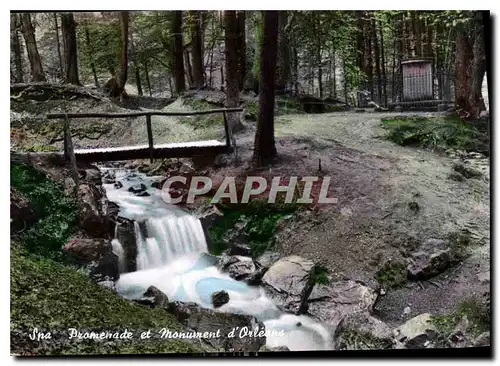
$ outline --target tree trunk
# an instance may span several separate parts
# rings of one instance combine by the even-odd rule
[[[408,13],[405,13],[403,17],[404,21],[404,41],[405,39],[404,46],[404,58],[408,58],[412,56],[412,52],[411,39],[412,35],[410,22],[410,18],[408,17]]]
[[[94,49],[91,43],[89,31],[87,26],[85,26],[85,30],[86,44],[89,51],[90,63],[91,68],[94,79],[94,84],[95,82],[96,87],[99,87],[99,83],[97,74],[94,61]]]
[[[370,36],[371,32],[371,23],[369,19],[365,19],[364,23],[365,35],[365,62],[366,60],[364,71],[367,77],[367,88],[370,93],[370,97],[373,98],[374,91],[373,84],[373,69],[372,46],[372,41]]]
[[[22,55],[21,47],[19,37],[18,28],[19,24],[17,14],[11,12],[11,34],[10,32],[11,40],[11,50],[14,54],[14,59],[15,69],[14,78],[16,83],[23,83]]]
[[[417,13],[417,11],[412,11],[411,14],[412,27],[414,43],[414,52],[416,57],[421,57],[422,55],[422,42],[421,23],[420,19]]]
[[[205,83],[204,78],[203,62],[202,39],[200,19],[200,11],[193,11],[193,19],[191,24],[192,46],[193,78],[193,83],[195,88],[198,89],[202,87]]]
[[[193,87],[194,84],[192,71],[191,62],[189,54],[189,50],[186,49],[184,53],[185,69],[185,73],[187,76],[189,88]]]
[[[246,15],[245,11],[237,11],[238,33],[238,76],[239,90],[243,90],[244,86],[244,83],[246,75],[246,33],[245,31]]]
[[[134,42],[133,31],[129,31],[130,35],[130,44],[133,57],[133,61],[135,76],[136,83],[138,95],[142,96],[143,94],[140,73],[139,63],[137,59],[137,55]]]
[[[175,80],[175,85],[176,93],[180,94],[184,92],[186,88],[185,83],[183,52],[182,24],[182,11],[174,11],[172,24],[173,42],[173,72]]]
[[[226,81],[226,108],[235,108],[239,106],[239,86],[238,63],[238,27],[238,23],[235,11],[224,11],[225,44]],[[239,115],[235,113],[229,113],[227,117],[232,133],[242,130],[244,127],[239,119]]]
[[[336,53],[335,44],[333,48],[332,59],[332,70],[333,76],[332,80],[333,86],[333,98],[337,99],[337,92],[336,83],[337,85],[336,78]]]
[[[482,84],[486,70],[485,42],[484,35],[483,15],[481,11],[475,11],[474,17],[475,25],[474,34],[475,38],[473,48],[473,53],[474,61],[472,65],[471,78],[471,84],[469,101],[470,107],[470,113],[472,118],[478,118],[481,111],[486,109],[482,94]]]
[[[32,80],[36,82],[45,82],[46,80],[36,42],[35,35],[35,31],[31,21],[30,13],[20,13],[20,19],[22,32],[25,42],[29,60],[30,62]]]
[[[62,80],[62,76],[64,72],[63,62],[62,58],[60,41],[59,34],[59,29],[57,17],[57,13],[53,13],[55,28],[56,41],[57,45],[57,50],[59,65],[59,76]]]
[[[382,23],[379,21],[380,43],[380,50],[381,58],[382,66],[381,64],[382,78],[383,94],[384,102],[384,106],[387,106],[388,101],[387,98],[387,85],[386,66],[385,51],[383,33]]]
[[[380,104],[382,103],[382,79],[381,75],[380,56],[378,41],[377,33],[377,29],[375,17],[372,16],[371,22],[372,28],[372,33],[374,49],[375,65],[376,74],[377,78],[377,97],[376,101]],[[374,99],[372,96],[372,100]]]
[[[471,109],[469,104],[469,100],[471,93],[471,77],[470,66],[474,60],[473,47],[467,35],[466,31],[462,30],[458,32],[456,40],[456,74],[455,97],[455,101],[458,108],[470,114]]]
[[[149,95],[152,96],[152,89],[150,81],[149,74],[148,64],[146,61],[144,64],[144,69],[146,80],[146,84],[149,91]]]
[[[289,19],[287,11],[279,11],[279,54],[278,58],[279,62],[278,70],[279,68],[277,84],[281,88],[286,88],[286,87],[290,80],[291,74],[291,60],[290,49],[289,30],[293,16]]]
[[[275,94],[275,77],[277,58],[278,18],[278,11],[264,11],[263,35],[261,51],[259,99],[259,118],[255,138],[253,162],[256,166],[262,166],[270,163],[277,154],[274,135],[274,116]]]
[[[363,71],[365,66],[364,56],[365,52],[364,29],[363,15],[363,11],[355,11],[356,17],[357,26],[356,39],[356,64],[359,70]]]
[[[78,71],[77,54],[76,31],[76,25],[74,19],[73,13],[61,13],[61,24],[62,32],[64,39],[65,47],[64,51],[65,55],[65,82],[72,84],[79,85]]]
[[[321,54],[322,50],[321,43],[322,41],[320,36],[321,32],[321,28],[320,19],[318,12],[314,12],[316,16],[315,22],[316,26],[315,28],[317,33],[316,40],[316,63],[318,67],[318,80],[319,98],[323,98],[323,93],[322,72],[322,59]]]

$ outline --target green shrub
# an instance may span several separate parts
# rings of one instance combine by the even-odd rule
[[[375,279],[382,285],[384,285],[390,288],[395,288],[399,287],[403,285],[407,282],[407,270],[406,266],[402,263],[396,262],[389,262],[379,269],[375,275]]]
[[[484,153],[488,153],[489,149],[489,140],[487,135],[478,131],[477,129],[466,122],[456,117],[434,117],[430,118],[418,117],[412,117],[410,118],[386,119],[382,120],[384,127],[389,130],[388,138],[398,144],[404,146],[414,146],[443,151],[450,148],[471,151],[476,151]]]
[[[42,173],[30,166],[19,164],[11,164],[11,186],[24,195],[31,203],[34,209],[37,219],[35,223],[16,235],[29,251],[49,256],[53,258],[60,258],[62,254],[62,246],[65,244],[76,227],[77,206],[75,200],[65,195],[62,187],[55,182],[49,179]]]
[[[325,285],[329,284],[330,281],[328,276],[329,272],[328,268],[325,266],[321,264],[316,264],[314,267],[312,277],[312,283],[315,284],[321,284]]]

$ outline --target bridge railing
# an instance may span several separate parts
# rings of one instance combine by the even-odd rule
[[[74,163],[75,158],[70,127],[70,119],[93,118],[115,118],[146,117],[146,123],[148,139],[149,152],[151,161],[153,161],[154,153],[153,133],[152,130],[151,116],[187,116],[204,115],[222,113],[223,115],[225,135],[226,145],[229,149],[231,147],[232,133],[230,126],[227,119],[227,113],[236,112],[242,112],[244,108],[223,108],[203,111],[181,112],[173,112],[157,111],[153,110],[133,112],[115,113],[106,113],[102,112],[90,113],[53,113],[47,114],[47,119],[64,119],[64,155],[66,160]]]

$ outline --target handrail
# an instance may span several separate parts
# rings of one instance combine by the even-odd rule
[[[233,112],[242,112],[244,108],[228,108],[224,109],[216,109],[203,111],[183,112],[175,112],[153,111],[130,112],[126,113],[51,113],[47,114],[47,119],[54,119],[69,118],[73,119],[82,118],[124,118],[129,117],[152,116],[156,115],[161,116],[181,116],[202,115],[218,113]]]

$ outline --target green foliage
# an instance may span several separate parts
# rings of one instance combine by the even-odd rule
[[[66,242],[76,227],[76,223],[77,207],[75,201],[71,198],[66,196],[61,186],[49,179],[42,173],[30,166],[18,164],[11,164],[11,186],[22,194],[31,202],[38,220],[32,225],[25,230],[18,234],[18,238],[25,246],[29,251],[41,254],[55,258],[60,258],[62,254],[61,248]]]
[[[366,332],[362,332],[353,329],[349,329],[342,333],[342,337],[343,341],[349,349],[363,350],[378,349],[392,349],[392,342],[389,340],[382,339],[374,337],[372,334]]]
[[[415,146],[442,151],[450,148],[471,151],[477,151],[481,152],[488,151],[488,137],[461,119],[454,117],[434,117],[430,118],[418,117],[410,117],[412,118],[383,119],[383,126],[389,130],[388,138],[398,144],[404,146]]]
[[[407,282],[407,271],[406,267],[403,263],[395,262],[389,262],[379,269],[375,275],[375,279],[382,285],[391,288],[395,288],[399,287],[403,285]]]
[[[202,115],[194,116],[190,116],[184,117],[179,119],[179,122],[191,126],[196,129],[199,128],[204,128],[217,127],[222,128],[224,125],[224,121],[222,113],[216,113],[214,114]],[[183,100],[184,104],[190,107],[196,111],[200,111],[214,109],[214,105],[204,100],[192,97],[188,97]]]
[[[163,309],[145,307],[129,301],[113,292],[94,283],[86,276],[57,262],[28,253],[21,247],[14,243],[11,247],[11,330],[20,330],[27,342],[27,333],[35,327],[52,331],[66,331],[68,327],[91,331],[117,331],[141,329],[158,330],[165,327],[172,330],[182,330],[181,326],[174,317]],[[196,352],[200,350],[193,345],[177,340],[164,340],[151,343],[140,339],[136,333],[135,340],[121,345],[114,340],[110,342],[78,342],[67,338],[46,342],[50,345],[45,349],[35,344],[32,349],[23,349],[23,351],[38,354],[81,354],[155,352]],[[15,349],[25,348],[25,345],[12,342],[11,347]]]
[[[49,152],[58,151],[60,150],[56,147],[52,145],[36,144],[32,145],[31,145],[24,148],[25,151],[30,152]]]
[[[291,204],[268,204],[267,201],[257,199],[251,201],[247,204],[225,205],[221,205],[221,209],[224,215],[215,222],[209,229],[209,234],[212,245],[212,254],[219,255],[227,248],[227,236],[230,235],[236,224],[240,222],[244,224],[241,234],[243,234],[250,244],[252,251],[252,256],[256,257],[273,247],[274,243],[274,234],[276,233],[278,222],[283,218],[296,210],[296,206]]]
[[[315,284],[321,284],[325,285],[329,284],[330,281],[328,276],[329,272],[328,268],[325,266],[321,264],[316,264],[314,267],[312,275],[312,283]]]
[[[468,256],[470,246],[472,245],[472,239],[470,233],[464,230],[462,231],[452,232],[447,235],[447,243],[450,249],[451,253],[451,259],[454,263],[462,260]]]
[[[462,300],[459,305],[457,310],[447,314],[441,315],[433,316],[431,320],[436,327],[445,337],[452,333],[464,316],[466,316],[469,322],[469,328],[467,329],[472,335],[476,336],[483,332],[490,330],[491,324],[491,316],[490,305],[488,301],[482,301],[475,297],[469,297]]]
[[[246,120],[253,121],[257,121],[259,116],[259,107],[258,102],[252,101],[250,101],[245,104],[245,114],[244,116]]]

